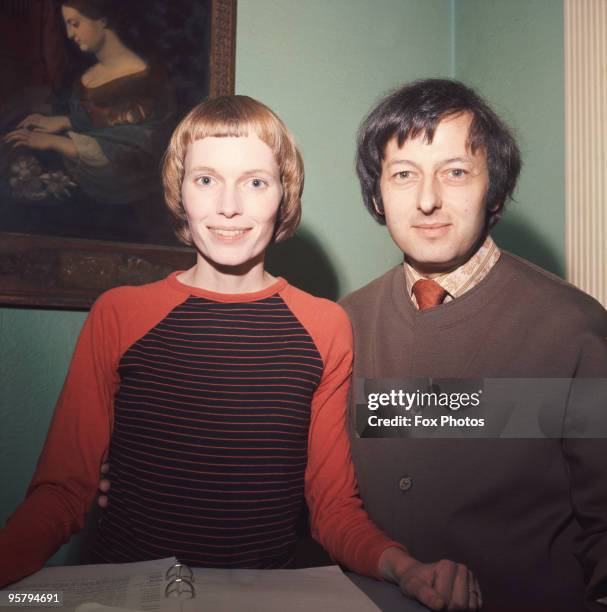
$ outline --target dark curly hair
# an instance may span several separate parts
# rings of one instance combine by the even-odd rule
[[[475,91],[458,81],[445,79],[423,79],[403,86],[386,96],[372,109],[359,128],[357,144],[356,169],[361,186],[365,206],[379,223],[385,224],[380,187],[381,168],[387,143],[396,136],[399,147],[407,140],[421,134],[431,143],[438,123],[446,117],[467,113],[473,116],[468,137],[468,145],[472,152],[482,148],[486,155],[489,177],[489,185],[485,201],[487,212],[487,228],[492,227],[499,219],[506,201],[512,197],[521,168],[521,159],[518,147],[510,130],[485,101]]]

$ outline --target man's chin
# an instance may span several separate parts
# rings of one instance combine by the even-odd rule
[[[433,254],[432,256],[424,255],[417,257],[412,257],[405,254],[405,260],[419,273],[425,276],[434,275],[445,274],[453,270],[463,263],[463,259],[451,254],[445,254],[441,255]]]

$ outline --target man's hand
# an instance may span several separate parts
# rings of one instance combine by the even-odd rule
[[[97,500],[98,506],[102,508],[106,508],[108,504],[109,500],[107,494],[111,486],[111,482],[104,476],[109,472],[110,465],[106,462],[101,465],[100,472],[100,479],[98,487],[99,493]]]
[[[470,610],[479,610],[482,605],[482,598],[480,588],[476,579],[470,570],[464,565],[448,560],[442,560],[435,563],[424,564],[414,559],[402,550],[395,548],[389,548],[380,556],[379,566],[380,574],[386,579],[399,584],[403,593],[419,601],[432,610],[438,611],[443,610],[455,611]]]

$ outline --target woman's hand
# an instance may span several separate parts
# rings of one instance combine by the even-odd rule
[[[35,113],[28,116],[19,123],[17,127],[18,128],[26,129],[41,132],[52,133],[57,133],[65,131],[71,128],[71,122],[67,116],[47,116]]]
[[[64,156],[74,160],[78,158],[78,152],[72,140],[68,137],[24,129],[18,129],[8,133],[4,138],[4,142],[12,144],[14,148],[25,147],[38,151],[52,150]]]
[[[482,597],[479,585],[473,574],[465,565],[446,560],[425,564],[418,561],[400,549],[394,548],[389,548],[380,556],[379,566],[380,574],[386,579],[398,584],[403,593],[419,601],[432,610],[439,610],[460,611],[467,610],[476,611],[482,607]]]
[[[47,150],[52,148],[54,136],[50,134],[34,131],[27,129],[17,129],[7,134],[3,140],[7,143],[11,143],[15,147],[27,147],[36,150]]]

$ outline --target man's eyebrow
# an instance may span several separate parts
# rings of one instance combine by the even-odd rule
[[[475,159],[470,156],[460,156],[456,157],[450,158],[444,160],[440,160],[437,165],[443,165],[451,163],[474,163]],[[391,160],[387,165],[389,168],[396,165],[403,164],[409,164],[417,167],[417,163],[412,160],[401,158],[393,160]]]
[[[414,161],[406,159],[398,159],[390,161],[386,166],[390,167],[401,164],[410,164],[417,167],[417,165]]]
[[[465,163],[474,163],[474,158],[470,156],[464,156],[462,157],[455,157],[447,159],[441,162],[441,164],[456,163],[454,162]]]

